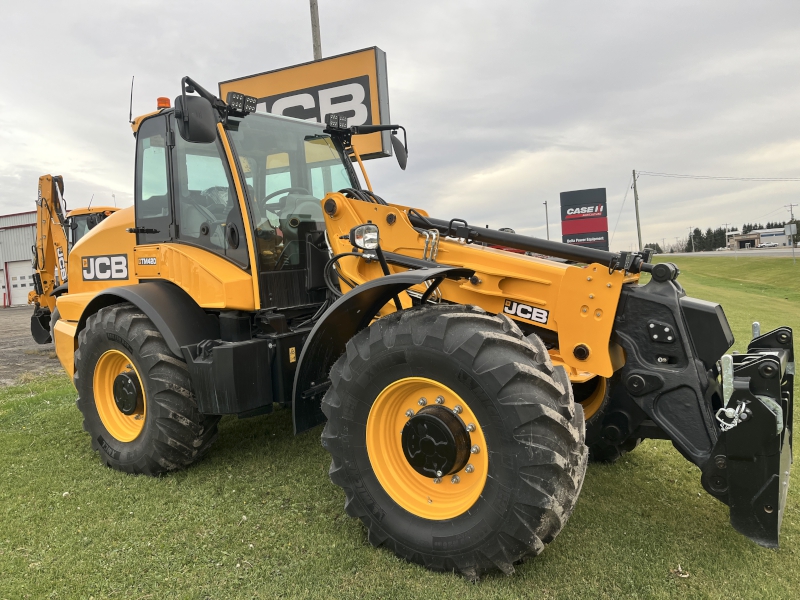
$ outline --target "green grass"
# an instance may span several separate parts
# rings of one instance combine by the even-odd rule
[[[223,419],[219,441],[205,461],[184,472],[157,479],[127,476],[102,467],[82,429],[72,384],[62,375],[0,390],[0,598],[385,598],[638,598],[642,597],[793,598],[800,589],[800,517],[795,469],[778,552],[763,549],[735,533],[728,523],[727,508],[702,490],[697,469],[678,455],[668,442],[650,440],[612,466],[591,465],[576,510],[562,533],[539,557],[520,566],[513,577],[494,575],[472,585],[458,576],[431,573],[369,546],[362,525],[343,514],[343,494],[327,478],[329,460],[319,443],[320,428],[294,438],[288,410],[249,420]],[[690,295],[722,302],[741,349],[745,347],[752,319],[761,321],[764,330],[786,323],[800,331],[800,284],[790,259],[679,258],[680,280]],[[690,575],[684,579],[673,572],[679,566]]]

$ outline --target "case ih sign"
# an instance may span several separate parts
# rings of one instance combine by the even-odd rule
[[[609,247],[608,238],[608,226],[605,188],[564,192],[560,193],[561,215],[562,241],[566,243],[590,247],[607,251]]]
[[[341,113],[348,117],[348,125],[383,124],[390,123],[386,55],[377,46],[341,55],[246,77],[220,82],[220,98],[225,98],[228,91],[234,91],[258,98],[257,110],[311,121],[324,122],[326,114]],[[390,133],[386,132],[354,136],[353,141],[363,159],[392,156]]]

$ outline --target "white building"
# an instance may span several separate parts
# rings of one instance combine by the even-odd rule
[[[35,241],[36,227],[36,211],[4,215],[0,215],[0,296],[2,300],[0,307],[4,307],[27,304],[28,293],[33,289],[32,248]]]
[[[791,242],[789,236],[786,235],[783,227],[779,228],[755,230],[752,233],[758,233],[760,238],[760,243],[776,243],[780,246],[784,246],[791,247]]]
[[[790,236],[786,236],[784,228],[772,228],[766,229],[753,230],[746,234],[741,234],[738,232],[727,232],[726,237],[727,242],[726,246],[731,249],[741,249],[756,248],[761,244],[772,243],[776,243],[780,246],[791,246]]]

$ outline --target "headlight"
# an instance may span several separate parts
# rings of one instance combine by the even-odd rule
[[[351,229],[350,234],[350,241],[353,246],[367,250],[373,250],[377,248],[379,244],[379,230],[377,225],[373,224],[362,224]]]

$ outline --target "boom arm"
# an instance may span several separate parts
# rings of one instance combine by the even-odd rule
[[[65,212],[62,203],[64,185],[62,176],[43,175],[39,180],[38,196],[36,201],[37,207],[36,236],[33,252],[32,266],[35,272],[34,277],[35,290],[29,293],[28,302],[51,312],[55,309],[56,298],[52,294],[53,290],[67,281],[67,267],[68,247]]]

